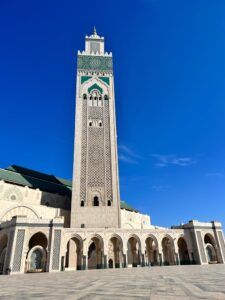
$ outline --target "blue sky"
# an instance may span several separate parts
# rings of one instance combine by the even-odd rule
[[[105,36],[106,50],[113,52],[115,80],[117,123],[119,150],[119,163],[121,198],[143,212],[151,215],[153,224],[168,226],[194,219],[203,221],[220,220],[225,224],[225,81],[225,2],[221,0],[194,0],[184,1],[176,0],[100,1],[56,1],[28,1],[2,0],[0,6],[0,22],[1,34],[0,53],[1,145],[0,166],[4,167],[14,164],[70,179],[72,174],[75,98],[76,50],[84,50],[84,36],[91,33],[94,23],[99,34]]]

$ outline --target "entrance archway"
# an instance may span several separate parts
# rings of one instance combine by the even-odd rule
[[[181,236],[178,240],[178,246],[179,256],[180,264],[183,265],[190,264],[190,260],[188,251],[187,244],[184,238],[182,237]]]
[[[110,258],[108,262],[109,268],[113,268],[113,260],[111,259]]]
[[[215,240],[211,234],[206,234],[204,238],[205,247],[207,256],[207,259],[209,264],[213,264],[218,263],[218,258],[216,250],[216,244]]]
[[[28,244],[29,250],[27,255],[25,268],[25,272],[44,272],[46,271],[47,253],[48,240],[44,233],[40,232],[38,232],[31,237]]]
[[[36,248],[33,252],[32,250],[31,257],[31,269],[35,270],[39,270],[42,269],[42,264],[43,254],[43,250]]]
[[[163,259],[164,266],[165,265],[175,265],[175,257],[174,244],[171,238],[167,237],[164,237],[162,241]]]
[[[3,235],[5,236],[1,237],[0,242],[0,274],[4,274],[5,266],[6,257],[6,253],[8,242],[8,237],[7,235]]]
[[[102,268],[103,252],[103,241],[100,237],[94,236],[96,237],[91,238],[88,249],[88,269],[100,269]]]
[[[159,265],[158,254],[158,243],[156,238],[151,236],[147,238],[145,242],[146,246],[146,251],[145,256],[146,254],[146,259],[147,265],[156,266],[154,265]]]
[[[109,240],[108,249],[108,263],[110,262],[114,268],[120,268],[121,265],[123,260],[123,250],[122,252],[123,246],[122,239],[118,236],[114,236]]]
[[[67,244],[66,261],[65,267],[68,269],[79,270],[83,269],[82,268],[82,257],[83,253],[82,240],[76,237],[74,237],[70,239]]]
[[[133,236],[131,237],[130,237],[127,243],[127,256],[128,266],[131,266],[136,267],[141,264],[141,258],[140,260],[141,250],[141,246],[140,241],[137,237]]]

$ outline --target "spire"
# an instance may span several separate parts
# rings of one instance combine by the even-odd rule
[[[94,26],[93,31],[93,35],[97,35],[97,33],[95,25]]]

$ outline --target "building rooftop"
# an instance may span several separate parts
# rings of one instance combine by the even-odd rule
[[[63,195],[67,195],[71,198],[72,185],[72,181],[63,179],[58,177],[29,169],[16,165],[12,165],[4,169],[0,169],[0,180],[22,186],[28,186],[28,187],[52,193],[57,193]],[[121,201],[121,209],[124,209],[130,211],[138,212],[139,211],[128,204],[124,201]]]

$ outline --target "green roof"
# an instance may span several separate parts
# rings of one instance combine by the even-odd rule
[[[58,193],[58,194],[71,196],[72,184],[72,180],[67,180],[51,175],[29,169],[15,165],[11,165],[5,169],[0,169],[0,179],[10,183],[14,183],[23,186],[27,186],[31,188],[37,188],[41,190],[41,191],[45,191],[53,193]],[[128,204],[124,201],[121,201],[121,209],[124,209],[130,211],[138,212],[139,211]]]
[[[126,203],[126,202],[121,200],[120,202],[120,206],[122,210],[123,209],[130,211],[138,212],[138,210],[137,210],[130,205]]]
[[[14,165],[11,166],[5,169],[0,169],[0,179],[5,181],[7,182],[14,183],[19,185],[26,186],[33,188],[37,188],[43,191],[45,191],[62,194],[63,195],[71,195],[71,191],[72,187],[71,181],[66,180],[56,177],[52,175],[49,175],[18,166]]]

